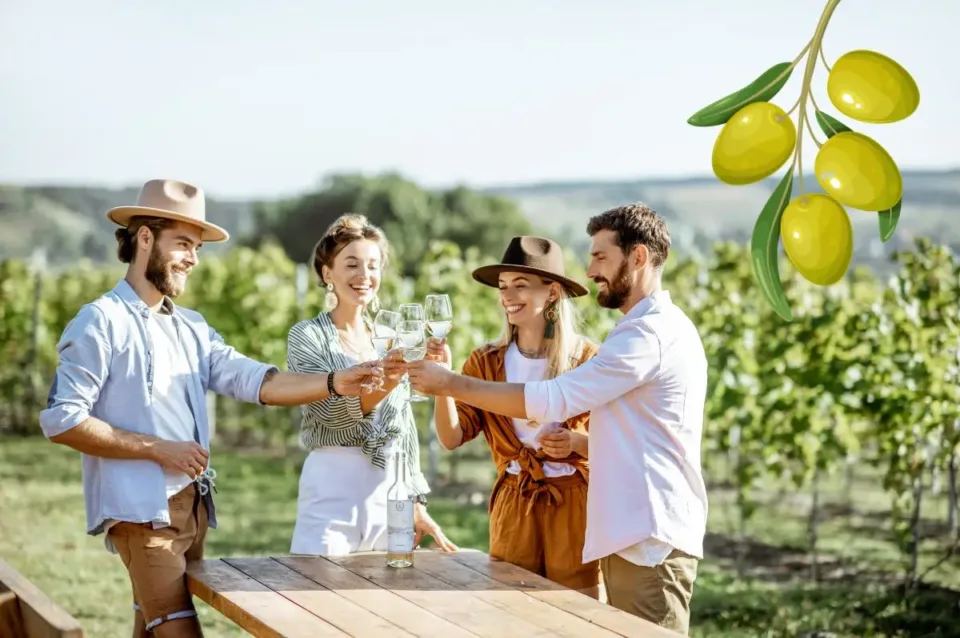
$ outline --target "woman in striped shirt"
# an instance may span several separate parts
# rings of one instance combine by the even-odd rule
[[[429,491],[420,468],[418,434],[411,407],[405,400],[405,391],[396,391],[402,373],[386,376],[382,387],[360,396],[332,396],[327,399],[302,406],[300,443],[309,452],[300,476],[297,514],[290,553],[314,555],[341,555],[359,551],[386,551],[386,494],[392,478],[385,475],[388,452],[396,444],[404,453],[406,487],[415,499],[415,525],[417,542],[426,533],[434,538],[442,550],[456,550],[426,511],[426,495]],[[381,230],[367,222],[364,216],[350,214],[336,220],[315,247],[313,259],[314,270],[327,290],[327,302],[333,309],[293,325],[288,334],[288,367],[295,372],[329,372],[377,358],[367,308],[375,299],[388,258],[387,242]]]

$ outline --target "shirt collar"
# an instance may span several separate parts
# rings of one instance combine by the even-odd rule
[[[626,313],[617,321],[618,324],[629,319],[638,318],[646,314],[657,306],[671,304],[672,300],[668,290],[661,290],[642,299],[638,302]]]
[[[132,307],[140,315],[146,317],[151,311],[147,304],[143,301],[125,278],[121,278],[114,288],[114,292],[125,302]],[[162,301],[161,310],[168,314],[172,315],[176,314],[176,307],[172,300],[168,296],[164,296]]]

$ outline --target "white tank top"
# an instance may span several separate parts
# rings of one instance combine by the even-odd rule
[[[545,379],[547,370],[547,359],[530,359],[522,355],[514,342],[512,341],[505,354],[505,365],[506,381],[512,383],[538,382]],[[525,419],[512,418],[512,422],[515,432],[523,445],[538,451],[541,445],[535,440],[540,430],[545,424],[531,424]],[[550,461],[543,461],[543,473],[548,477],[560,477],[574,474],[576,470],[574,466],[569,464]],[[516,475],[520,473],[520,467],[518,461],[511,461],[506,468],[507,473]]]

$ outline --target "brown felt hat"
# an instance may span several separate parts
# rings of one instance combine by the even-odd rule
[[[475,280],[488,286],[499,287],[498,275],[502,272],[521,272],[535,274],[559,283],[565,288],[570,296],[579,297],[588,294],[588,289],[575,281],[566,277],[563,253],[561,247],[554,241],[546,238],[534,236],[519,236],[511,239],[500,263],[480,267],[473,271],[472,275]]]
[[[139,195],[137,205],[115,207],[107,212],[107,218],[121,226],[128,227],[131,219],[136,216],[157,217],[190,223],[202,229],[201,240],[207,242],[222,242],[229,238],[227,231],[205,220],[205,200],[203,191],[198,187],[181,181],[164,179],[153,179],[144,184]]]

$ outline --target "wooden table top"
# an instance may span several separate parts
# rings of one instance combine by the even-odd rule
[[[399,569],[387,567],[384,553],[363,553],[340,557],[303,557],[289,556],[209,559],[188,564],[187,572],[190,592],[257,637],[416,637],[455,638],[522,636],[526,638],[585,638],[618,636],[667,638],[676,634],[476,550],[445,554],[423,549],[416,553],[413,568]]]

